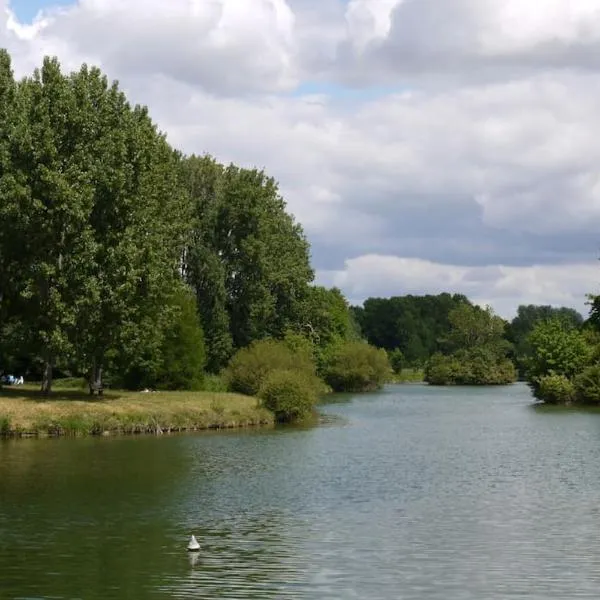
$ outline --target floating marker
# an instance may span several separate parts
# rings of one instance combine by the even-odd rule
[[[188,544],[187,549],[188,551],[192,552],[196,552],[200,550],[200,545],[196,539],[194,535],[192,535]]]

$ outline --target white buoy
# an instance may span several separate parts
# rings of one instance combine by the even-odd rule
[[[200,550],[200,545],[196,539],[194,535],[192,535],[188,544],[187,549],[188,551],[192,552],[196,552]]]

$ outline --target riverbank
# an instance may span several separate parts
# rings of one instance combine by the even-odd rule
[[[31,437],[142,434],[147,433],[155,434],[177,432],[250,427],[274,424],[274,417],[271,412],[261,407],[256,398],[236,394],[207,392],[146,392],[107,391],[103,397],[91,397],[78,390],[57,390],[48,399],[33,388],[20,386],[0,389],[0,437]]]
[[[400,373],[395,373],[392,375],[390,383],[420,383],[424,382],[425,373],[423,369],[404,368]]]

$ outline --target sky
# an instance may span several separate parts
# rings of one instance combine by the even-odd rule
[[[57,55],[66,70],[76,69],[83,62],[100,66],[111,79],[117,79],[132,101],[147,104],[154,119],[175,146],[188,153],[210,153],[222,161],[263,168],[279,181],[281,192],[310,239],[318,283],[340,287],[353,304],[372,296],[458,292],[510,319],[520,304],[571,305],[586,314],[586,293],[600,293],[600,121],[600,0],[374,0],[63,0],[0,0],[0,46],[10,50],[18,76],[31,72],[46,55]]]

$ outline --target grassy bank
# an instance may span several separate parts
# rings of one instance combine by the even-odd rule
[[[424,381],[424,369],[417,369],[407,368],[398,373],[393,374],[391,383],[415,383]]]
[[[102,397],[91,397],[76,389],[58,389],[48,398],[43,397],[36,389],[28,386],[0,389],[0,436],[49,436],[68,435],[73,436],[123,434],[162,433],[256,426],[274,424],[273,414],[261,407],[257,399],[241,395],[211,392],[156,392],[148,393],[109,391]]]

